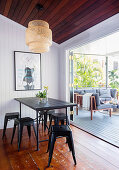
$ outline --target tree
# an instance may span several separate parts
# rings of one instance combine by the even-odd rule
[[[119,76],[116,74],[118,74],[118,70],[113,70],[108,72],[109,76],[110,83],[109,84],[112,88],[116,88],[119,89]]]
[[[97,61],[92,60],[91,57],[86,56],[84,55],[85,56],[80,56],[78,57],[74,56],[74,85],[76,89],[77,85],[79,87],[95,87],[99,86],[100,83],[102,83],[103,76],[103,72],[99,62]]]

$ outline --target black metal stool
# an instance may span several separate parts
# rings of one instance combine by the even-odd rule
[[[54,146],[56,139],[56,137],[61,137],[59,136],[63,137],[66,137],[67,141],[70,151],[72,151],[72,154],[75,165],[76,165],[76,162],[75,153],[73,141],[72,132],[69,126],[67,125],[54,125],[52,126],[51,127],[51,131],[49,137],[48,149],[47,152],[49,151],[49,155],[48,166],[49,168],[51,161],[53,152]]]
[[[59,121],[61,121],[62,126],[63,125],[65,120],[66,120],[66,114],[62,113],[52,113],[50,118],[50,122],[48,132],[50,132],[51,127],[53,118],[54,120],[55,125],[59,125]],[[68,121],[68,117],[67,115],[67,119]],[[68,123],[69,125],[69,120]]]
[[[42,127],[43,125],[43,121],[44,123],[44,130],[45,132],[46,128],[48,128],[47,123],[47,119],[49,115],[49,121],[53,113],[55,113],[55,110],[50,110],[48,111],[40,111],[39,114],[39,125],[41,120],[42,122]]]
[[[28,134],[30,139],[31,133],[31,125],[32,125],[34,130],[35,136],[37,136],[36,133],[34,121],[35,120],[29,117],[25,117],[20,119],[15,119],[13,131],[11,142],[11,144],[12,144],[15,132],[17,124],[18,126],[18,152],[20,149],[20,147],[22,136],[23,127],[26,126],[27,126]]]
[[[5,134],[8,121],[9,121],[16,118],[18,119],[19,117],[19,112],[14,112],[10,113],[7,113],[5,114],[4,123],[3,135],[2,138],[4,138]]]

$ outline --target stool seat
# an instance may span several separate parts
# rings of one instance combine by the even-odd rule
[[[18,118],[19,114],[19,112],[15,112],[11,113],[6,113],[5,116],[9,119],[11,119]]]
[[[66,119],[66,114],[62,113],[54,113],[53,112],[52,117],[56,118],[54,117],[58,117],[58,119]]]
[[[48,150],[46,151],[49,151],[49,155],[48,166],[49,168],[51,161],[53,152],[54,146],[56,139],[56,137],[61,137],[59,136],[66,137],[67,141],[70,151],[72,151],[72,155],[74,160],[75,166],[76,164],[76,162],[75,153],[73,141],[72,132],[69,126],[67,125],[54,125],[51,127],[51,131],[49,137]]]
[[[26,125],[31,123],[34,122],[34,119],[33,119],[29,117],[25,117],[20,119],[15,119],[15,123],[16,125],[20,123]]]
[[[66,114],[64,113],[52,113],[51,117],[50,118],[50,122],[49,126],[48,133],[50,132],[52,123],[52,119],[54,119],[54,121],[55,125],[59,125],[59,121],[61,121],[62,126],[64,124],[64,120],[66,120]],[[67,115],[67,119],[68,121],[68,117]],[[68,123],[69,125],[69,120]]]
[[[8,121],[16,118],[18,119],[19,117],[19,112],[10,112],[12,113],[7,113],[5,114],[4,123],[3,135],[2,138],[4,138],[5,134]]]
[[[64,125],[53,125],[51,126],[51,130],[52,134],[54,132],[70,132],[71,130],[69,126],[67,125],[68,126]]]
[[[35,136],[37,136],[36,133],[35,124],[34,123],[34,119],[33,119],[29,117],[25,117],[20,119],[15,119],[14,123],[13,132],[12,136],[11,143],[12,144],[16,129],[16,126],[18,126],[18,152],[20,149],[20,147],[22,136],[23,127],[26,126],[27,126],[27,129],[29,137],[30,139],[31,133],[31,125],[32,125],[34,130]]]

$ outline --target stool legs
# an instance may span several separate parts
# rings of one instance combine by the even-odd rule
[[[12,136],[11,143],[12,144],[15,133],[16,129],[16,124],[14,124],[13,132]]]
[[[35,126],[34,122],[33,124],[33,127],[36,138],[37,136]]]
[[[64,125],[64,120],[61,120],[61,125]]]
[[[31,135],[31,126],[28,125],[27,128],[28,134],[30,139]]]
[[[60,119],[56,118],[54,120],[55,125],[59,125],[59,120]]]
[[[52,129],[50,134],[49,136],[49,140],[47,152],[49,151],[49,155],[48,166],[49,168],[52,158],[52,157],[54,146],[56,139],[56,137],[63,136],[61,137],[66,137],[67,142],[70,150],[72,153],[73,158],[75,166],[76,164],[76,162],[75,153],[73,139],[72,135],[72,131],[69,129],[64,129],[64,131],[60,131],[60,128],[58,132],[58,126],[57,126],[54,125],[54,129]],[[63,125],[60,126],[63,127]],[[55,128],[56,127],[56,130]]]
[[[47,152],[48,154],[49,150],[51,141],[51,135],[50,133],[49,138],[48,147]]]
[[[48,147],[50,147],[49,150],[49,154],[48,167],[49,167],[51,162],[53,151],[56,138],[54,134],[51,134],[50,146]]]
[[[73,159],[76,166],[76,162],[75,153],[73,140],[72,133],[71,131],[70,135],[69,140],[70,138],[70,147],[72,148],[70,148],[72,152]]]
[[[19,124],[18,127],[18,152],[20,150],[20,146],[22,138],[23,127],[24,126]],[[18,125],[14,124],[13,132],[11,141],[11,145],[13,143],[14,135],[15,135],[16,127]],[[31,135],[31,126],[29,125],[28,124],[27,129],[29,137],[30,139]],[[36,132],[35,125],[33,122],[33,127],[35,135],[36,137]]]
[[[4,138],[6,130],[8,120],[5,116],[4,123],[3,135],[2,138]]]
[[[69,138],[70,137],[66,137],[66,143],[68,143],[69,150],[72,151],[71,142]]]
[[[48,134],[50,132],[52,123],[52,116],[51,114],[50,121],[49,127],[48,130]]]
[[[47,112],[44,112],[44,132],[46,130],[47,124]]]
[[[20,126],[17,127],[19,127],[18,138],[18,152],[20,149],[21,141],[22,137],[23,127],[21,124]]]

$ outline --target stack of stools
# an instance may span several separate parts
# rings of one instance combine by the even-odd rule
[[[2,138],[4,138],[5,134],[8,121],[12,120],[16,118],[18,119],[19,117],[19,112],[14,112],[10,113],[7,113],[5,114],[4,123],[3,135]]]
[[[45,132],[46,128],[48,129],[47,123],[47,119],[49,115],[49,121],[53,113],[55,113],[55,110],[49,110],[47,111],[40,111],[39,114],[39,125],[41,120],[42,122],[42,127],[43,125],[43,121],[44,123],[44,130]]]
[[[31,133],[31,125],[32,125],[34,130],[35,136],[37,136],[36,133],[34,121],[35,120],[29,117],[25,117],[20,119],[15,119],[14,124],[13,132],[12,136],[11,143],[12,144],[15,132],[16,128],[17,125],[18,127],[18,152],[20,149],[20,147],[22,136],[23,127],[26,126],[27,126],[28,134],[30,139]]]
[[[57,137],[66,137],[67,141],[70,151],[72,151],[72,154],[75,165],[76,165],[76,162],[75,153],[73,141],[72,132],[69,126],[70,125],[54,125],[50,127],[52,128],[51,129],[49,137],[48,149],[47,152],[49,151],[49,155],[48,166],[49,167],[51,162],[53,151],[55,142]]]
[[[52,113],[50,119],[49,130],[48,131],[49,133],[51,128],[52,122],[52,120],[54,120],[54,124],[57,125],[59,125],[59,121],[61,121],[62,126],[63,125],[65,120],[66,120],[66,114],[62,113]],[[67,115],[67,120],[69,125],[68,117]]]

